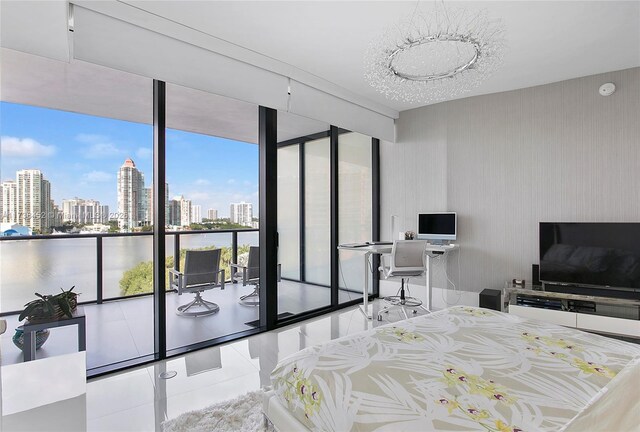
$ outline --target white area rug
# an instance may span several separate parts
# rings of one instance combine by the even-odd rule
[[[257,432],[274,432],[273,428],[270,424],[265,429],[264,418],[262,412],[263,391],[254,391],[234,399],[219,403],[200,410],[185,413],[174,419],[169,420],[163,423],[163,432],[207,432],[216,431],[224,432],[228,431]]]

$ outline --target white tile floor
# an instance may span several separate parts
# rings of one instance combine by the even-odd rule
[[[89,369],[139,357],[153,353],[153,299],[149,296],[84,306],[87,326],[87,365]],[[190,302],[194,295],[167,294],[167,345],[169,350],[255,328],[244,323],[258,319],[258,308],[239,304],[238,298],[253,291],[253,286],[244,286],[228,283],[225,290],[208,290],[202,295],[205,299],[219,304],[221,310],[213,315],[195,318],[178,316],[175,311],[178,306]],[[283,280],[279,285],[279,312],[298,313],[330,304],[330,288]],[[74,352],[77,348],[77,331],[75,325],[51,330],[51,335],[43,347],[36,352],[39,359]],[[7,316],[8,330],[0,337],[1,365],[18,363],[22,361],[22,353],[10,340],[19,324],[17,315]],[[348,301],[362,296],[340,290],[340,301]]]
[[[86,431],[149,431],[160,430],[160,424],[185,412],[200,409],[220,401],[230,399],[269,384],[269,375],[279,360],[308,346],[358,332],[382,324],[377,321],[367,321],[355,306],[340,311],[290,326],[286,328],[253,336],[227,344],[198,351],[143,367],[88,381],[86,396],[65,412],[59,412],[55,415],[68,416],[76,415],[72,410],[78,410],[78,415],[86,416]],[[178,375],[168,380],[159,379],[158,375],[165,371],[176,371]],[[400,314],[391,313],[387,318],[391,321],[401,319]],[[377,300],[374,305],[374,313],[380,305]],[[34,415],[39,415],[39,409],[34,409]]]

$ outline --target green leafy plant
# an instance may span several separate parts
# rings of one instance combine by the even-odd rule
[[[38,298],[26,304],[24,309],[19,316],[18,320],[21,321],[26,318],[31,322],[35,322],[55,318],[60,318],[64,316],[71,318],[74,311],[77,305],[77,299],[78,293],[73,292],[74,286],[67,290],[61,289],[62,292],[54,295],[45,295],[34,293]]]

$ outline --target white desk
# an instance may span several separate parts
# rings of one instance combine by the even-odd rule
[[[372,319],[373,315],[368,301],[369,269],[370,257],[374,254],[383,255],[392,253],[392,244],[387,244],[383,245],[379,244],[369,244],[362,246],[351,244],[338,245],[338,250],[347,250],[360,252],[364,253],[365,281],[363,291],[363,304],[359,307],[367,319]],[[432,256],[445,254],[460,249],[458,245],[453,246],[449,245],[439,245],[427,244],[425,250],[427,258],[425,262],[425,284],[427,295],[425,305],[426,309],[431,310],[431,280],[430,261]],[[376,268],[370,268],[373,274],[379,270]]]

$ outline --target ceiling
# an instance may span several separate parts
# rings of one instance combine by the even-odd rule
[[[421,105],[388,100],[368,86],[364,78],[364,54],[371,41],[382,34],[385,28],[411,15],[416,7],[427,10],[433,2],[375,1],[255,1],[143,1],[125,0],[105,2],[72,0],[84,6],[104,4],[120,18],[155,21],[158,33],[180,30],[182,36],[195,35],[205,36],[227,47],[226,56],[236,55],[249,63],[259,57],[259,67],[296,79],[375,111],[377,107],[397,113]],[[462,97],[518,89],[611,71],[640,66],[640,1],[533,1],[467,2],[447,1],[448,7],[486,8],[491,16],[503,19],[507,28],[504,65],[478,88]],[[150,79],[74,59],[67,29],[67,1],[1,2],[2,34],[2,48],[1,100],[44,106],[133,121],[150,123]],[[256,105],[179,86],[169,87],[167,121],[170,127],[251,142],[257,141]],[[326,130],[327,124],[281,111],[279,115],[279,141]]]
[[[286,1],[282,2],[264,1],[251,2],[243,1],[141,1],[121,0],[132,6],[242,47],[262,54],[317,76],[373,101],[399,111],[422,105],[389,100],[374,91],[364,80],[364,54],[370,42],[383,33],[384,29],[411,15],[416,6],[416,1]],[[463,6],[473,9],[487,9],[491,16],[503,19],[507,28],[506,39],[508,48],[504,57],[504,66],[474,91],[463,96],[479,95],[529,87],[594,74],[640,66],[640,1],[539,1],[463,2],[446,2],[451,7]],[[421,2],[418,7],[428,10],[433,2]]]

